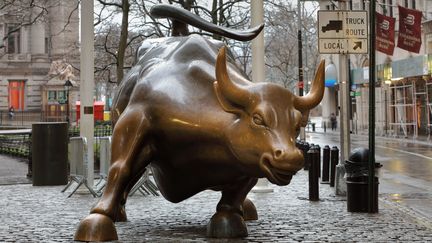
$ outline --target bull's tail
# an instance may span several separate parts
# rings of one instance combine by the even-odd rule
[[[242,31],[227,28],[218,26],[203,19],[182,8],[171,6],[173,5],[161,4],[160,5],[156,5],[151,8],[150,13],[154,18],[169,18],[175,21],[181,22],[185,24],[189,24],[200,29],[216,34],[229,38],[241,41],[248,41],[254,39],[262,30],[265,24],[262,24],[253,28]]]

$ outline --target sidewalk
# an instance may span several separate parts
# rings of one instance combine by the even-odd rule
[[[379,198],[379,214],[355,213],[347,213],[345,197],[336,197],[332,188],[327,185],[320,185],[320,202],[308,202],[308,182],[307,171],[301,170],[293,179],[290,185],[283,187],[271,186],[275,191],[271,193],[250,193],[250,197],[257,207],[260,220],[247,222],[249,233],[247,238],[228,241],[237,242],[270,242],[321,241],[341,242],[354,241],[390,242],[399,241],[432,241],[432,219],[423,219],[411,214],[400,207]],[[70,199],[60,192],[63,186],[45,187],[34,187],[30,184],[14,184],[0,186],[1,195],[0,206],[0,242],[71,242],[76,228],[80,220],[88,214],[90,209],[98,200],[89,195],[73,195]],[[215,209],[220,196],[220,192],[205,191],[179,204],[173,204],[160,197],[134,195],[128,199],[126,207],[129,221],[116,224],[120,242],[227,242],[227,240],[205,239],[206,226]],[[4,157],[0,156],[0,172],[5,166]],[[16,162],[22,171],[25,163]],[[6,173],[2,172],[0,178],[4,177]]]
[[[0,154],[0,185],[6,185],[25,184],[32,183],[26,176],[28,172],[28,164],[26,159],[22,159],[5,155]]]
[[[375,139],[389,140],[403,142],[411,143],[415,143],[427,145],[431,145],[432,147],[432,137],[428,139],[428,136],[424,135],[420,135],[415,138],[412,136],[407,137],[403,137],[397,136],[399,137],[391,136],[380,136],[376,134]],[[335,130],[332,131],[330,128],[326,128],[326,132],[321,126],[316,126],[315,131],[312,131],[312,126],[308,126],[310,127],[306,127],[306,133],[330,134],[338,134],[340,133],[340,129],[339,127]],[[355,136],[362,137],[367,137],[370,135],[365,131],[361,131],[356,134],[357,133],[351,133],[350,136],[357,137]]]

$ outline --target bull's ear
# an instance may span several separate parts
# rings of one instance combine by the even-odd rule
[[[238,114],[239,113],[242,111],[240,107],[237,107],[225,98],[223,94],[222,94],[217,81],[216,80],[213,84],[216,96],[219,103],[223,109],[224,110],[227,112]]]

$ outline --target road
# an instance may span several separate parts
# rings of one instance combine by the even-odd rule
[[[407,206],[415,212],[432,219],[432,143],[420,142],[414,142],[407,140],[401,140],[376,137],[375,156],[375,160],[383,165],[380,174],[380,185],[379,192],[381,198]],[[338,132],[333,132],[321,133],[307,133],[307,141],[311,143],[318,144],[322,147],[325,145],[340,147],[340,136]],[[351,149],[362,147],[368,147],[368,136],[351,135]]]

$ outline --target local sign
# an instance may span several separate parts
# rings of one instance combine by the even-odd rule
[[[318,11],[318,22],[319,52],[322,54],[364,54],[368,53],[368,32],[367,11]]]

